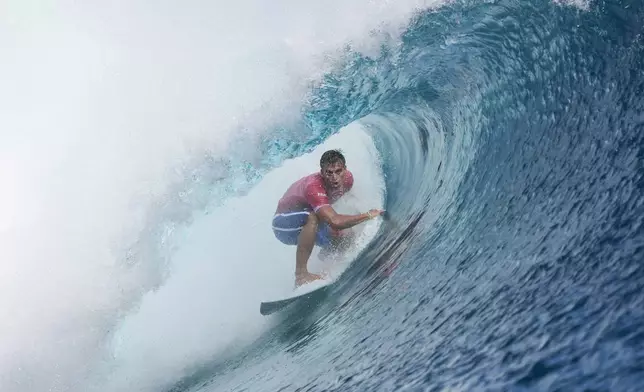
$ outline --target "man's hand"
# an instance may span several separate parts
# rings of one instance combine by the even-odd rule
[[[372,219],[378,216],[384,215],[385,211],[385,210],[376,209],[372,209],[368,211],[368,214],[371,219]]]

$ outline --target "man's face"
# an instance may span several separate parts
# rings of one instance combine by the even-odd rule
[[[343,186],[345,178],[346,172],[346,166],[340,162],[336,162],[325,166],[321,169],[321,174],[325,182],[326,186],[332,189],[337,189]]]

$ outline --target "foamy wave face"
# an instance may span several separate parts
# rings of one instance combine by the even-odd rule
[[[395,35],[417,8],[428,6],[425,1],[374,2],[365,0],[304,4],[294,1],[272,2],[246,1],[216,4],[200,1],[175,3],[143,1],[92,2],[63,2],[35,7],[24,1],[9,2],[0,18],[3,60],[0,70],[1,185],[0,205],[2,262],[0,266],[0,390],[85,389],[84,376],[94,368],[108,330],[118,322],[119,314],[138,301],[142,294],[161,282],[163,263],[143,257],[133,264],[124,263],[118,250],[135,243],[146,226],[152,200],[161,200],[169,184],[182,180],[175,169],[206,149],[223,153],[232,134],[241,127],[260,132],[296,112],[311,83],[333,64],[334,55],[349,42],[355,50],[368,51],[376,47],[382,37],[369,33],[374,30]]]
[[[172,384],[190,373],[193,368],[216,358],[220,360],[251,342],[270,326],[272,319],[259,315],[259,303],[268,299],[282,298],[292,293],[294,280],[295,248],[285,246],[278,242],[270,229],[273,211],[284,190],[295,180],[316,171],[320,157],[326,149],[342,147],[356,179],[353,190],[344,197],[338,210],[344,212],[366,211],[371,208],[382,208],[384,200],[384,187],[379,158],[372,141],[359,125],[351,124],[311,153],[290,161],[271,172],[245,197],[231,199],[209,214],[197,214],[192,224],[179,234],[183,239],[172,261],[172,274],[161,288],[144,296],[139,310],[128,315],[115,333],[111,350],[113,357],[106,365],[102,372],[107,382],[99,384],[97,390],[155,391]],[[317,248],[309,263],[309,269],[318,273],[338,273],[348,264],[319,261],[316,256]],[[379,221],[373,221],[356,228],[362,244],[374,237]]]

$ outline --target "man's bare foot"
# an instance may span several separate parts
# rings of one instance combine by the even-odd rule
[[[305,272],[301,273],[296,273],[295,285],[298,287],[304,284],[309,283],[316,280],[322,279],[322,276],[315,274],[313,274],[308,272]]]

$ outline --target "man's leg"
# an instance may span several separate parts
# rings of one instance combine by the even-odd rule
[[[309,273],[307,268],[307,264],[315,244],[318,227],[318,219],[315,213],[311,212],[309,215],[305,224],[302,228],[298,238],[298,241],[296,255],[296,269],[295,273],[296,279],[296,286],[297,286],[322,278],[318,275]]]

